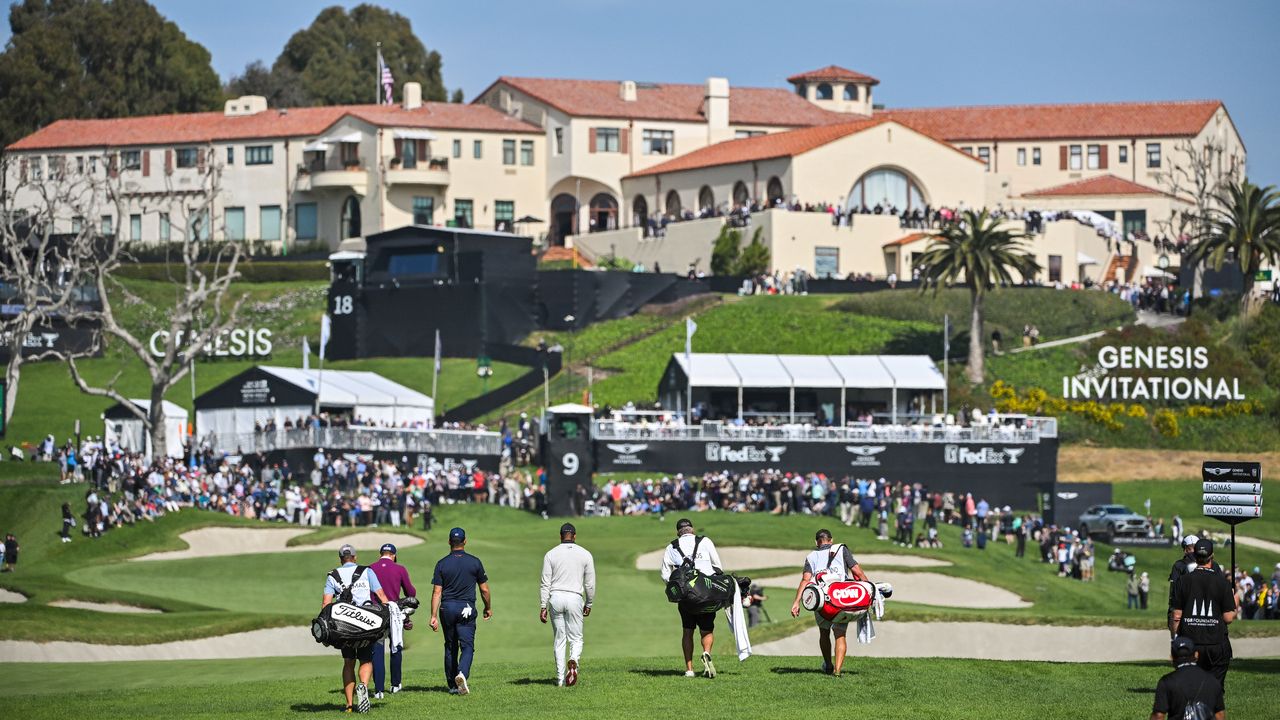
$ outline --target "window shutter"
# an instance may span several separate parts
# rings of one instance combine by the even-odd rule
[[[20,161],[20,182],[25,183],[27,179],[28,161],[27,157],[23,157]]]
[[[204,148],[197,149],[197,168],[199,172],[204,173],[206,166],[206,154]]]
[[[424,163],[429,162],[430,158],[428,157],[427,142],[425,139],[414,140],[417,159],[419,163]]]
[[[619,132],[619,151],[625,154],[630,154],[629,137],[629,128],[622,128]]]
[[[403,140],[399,138],[393,139],[394,149],[394,157],[403,159]]]
[[[150,150],[141,150],[141,164],[142,174],[144,177],[148,177],[150,173]]]
[[[167,176],[173,173],[173,153],[172,149],[166,149],[164,156],[164,171]]]
[[[588,150],[589,153],[596,153],[596,132],[597,132],[595,128],[589,128],[588,143],[589,145]]]
[[[1099,147],[1099,168],[1104,170],[1108,168],[1108,146],[1104,144]]]
[[[1068,170],[1068,146],[1064,145],[1060,145],[1060,170]]]
[[[118,176],[118,168],[119,154],[114,152],[108,154],[108,173],[109,177],[114,178]]]

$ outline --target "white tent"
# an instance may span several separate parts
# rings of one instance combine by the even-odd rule
[[[102,415],[104,423],[103,441],[108,445],[114,443],[127,450],[145,453],[149,458],[152,454],[150,435],[146,430],[143,421],[122,404],[117,403],[106,410]],[[183,440],[187,436],[189,415],[187,410],[167,400],[162,405],[165,428],[166,454],[170,457],[183,458],[184,448]],[[150,408],[150,400],[132,399],[130,401],[148,413]]]

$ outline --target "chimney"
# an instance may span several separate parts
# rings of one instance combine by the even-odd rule
[[[253,115],[267,110],[267,99],[262,96],[250,95],[228,100],[224,103],[224,116],[231,117]]]
[[[417,82],[406,82],[403,86],[403,106],[405,110],[415,110],[420,108],[422,104],[422,91],[421,84]]]
[[[708,144],[713,144],[731,137],[729,130],[729,112],[730,92],[729,81],[725,78],[709,77],[706,82],[704,100],[704,109],[708,130]]]
[[[637,98],[637,87],[635,81],[625,80],[620,83],[619,90],[620,99],[626,102],[635,102]]]

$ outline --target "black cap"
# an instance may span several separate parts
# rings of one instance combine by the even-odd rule
[[[1197,560],[1205,560],[1212,557],[1214,550],[1213,541],[1207,538],[1202,538],[1197,541],[1194,546],[1194,555]]]
[[[817,531],[815,535],[815,541],[820,541],[825,538],[825,539],[830,540],[834,538],[830,530],[824,528]]]
[[[1195,654],[1195,643],[1186,637],[1178,637],[1173,639],[1171,646],[1171,655],[1175,657],[1189,657]]]
[[[464,529],[460,527],[455,527],[450,530],[449,537],[449,543],[457,543],[465,541],[466,537]]]
[[[574,525],[570,523],[565,523],[561,526],[560,531],[561,535],[572,534],[576,534],[576,529]]]
[[[681,531],[685,529],[692,529],[694,526],[691,520],[687,518],[682,518],[677,521],[676,526],[677,532]]]

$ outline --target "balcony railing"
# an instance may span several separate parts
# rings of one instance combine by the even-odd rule
[[[471,457],[479,455],[498,455],[501,451],[501,436],[495,432],[358,427],[282,429],[254,433],[210,435],[206,438],[217,452],[263,453],[279,450],[319,448],[363,452],[421,453],[459,457]]]
[[[1043,438],[1056,437],[1056,420],[1052,418],[1027,418],[1030,422],[1023,424],[999,424],[967,426],[901,425],[875,425],[865,424],[846,427],[831,427],[790,424],[762,426],[737,426],[711,422],[695,425],[652,424],[602,420],[593,423],[593,437],[602,440],[683,440],[706,441],[774,441],[943,443],[972,442],[1037,443]]]

